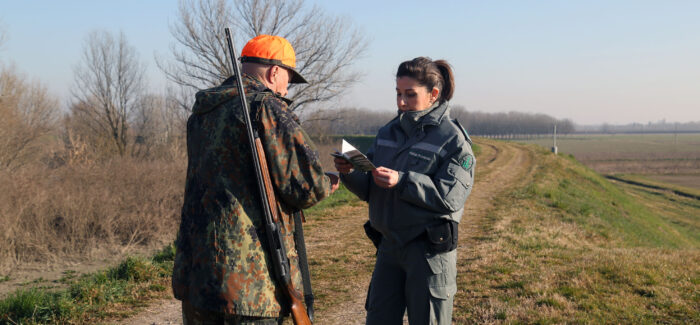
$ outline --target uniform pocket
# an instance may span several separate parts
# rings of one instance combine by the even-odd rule
[[[449,220],[445,220],[441,223],[426,228],[426,233],[428,244],[428,251],[433,254],[437,254],[447,252],[456,249],[458,238],[458,225],[456,222]]]
[[[426,258],[433,274],[428,277],[428,284],[430,293],[434,298],[443,299],[448,299],[454,296],[457,290],[456,283],[456,250],[453,251],[439,254],[429,255]]]
[[[430,293],[432,297],[440,299],[447,299],[452,298],[456,294],[457,288],[456,284],[453,284],[453,285],[429,287]]]
[[[430,254],[426,256],[426,258],[427,262],[433,274],[440,274],[444,272],[446,263],[444,254]]]
[[[464,205],[468,196],[471,191],[471,175],[461,167],[453,164],[448,165],[448,174],[453,176],[455,180],[448,192],[446,196],[446,201],[455,211],[461,209]]]

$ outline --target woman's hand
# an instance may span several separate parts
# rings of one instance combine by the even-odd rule
[[[384,167],[378,167],[372,171],[373,178],[375,183],[380,187],[385,188],[392,188],[398,184],[398,179],[399,175],[397,171]]]
[[[334,158],[335,167],[339,173],[346,174],[350,173],[353,167],[351,163],[345,159],[336,157],[337,158]]]

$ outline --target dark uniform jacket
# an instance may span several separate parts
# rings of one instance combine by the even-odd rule
[[[240,102],[233,77],[220,86],[198,92],[192,114],[187,123],[188,166],[182,218],[176,243],[177,248],[173,276],[173,290],[176,298],[187,301],[196,308],[232,314],[265,317],[277,317],[288,311],[279,303],[287,300],[276,288],[268,254],[261,202]],[[292,213],[311,206],[330,194],[330,181],[321,168],[315,147],[300,126],[298,118],[288,110],[289,101],[274,94],[258,80],[244,74],[243,82],[249,105],[258,109],[251,112],[251,119],[258,129],[265,152],[283,226],[281,230],[291,265],[291,276],[296,288],[302,288],[293,236],[294,227]],[[268,93],[257,105],[252,103],[260,91]]]
[[[397,247],[403,246],[423,233],[427,227],[449,220],[456,222],[460,222],[465,202],[473,187],[475,159],[471,147],[471,141],[466,132],[455,120],[450,119],[448,102],[444,102],[419,120],[413,133],[408,135],[401,126],[398,116],[380,129],[372,146],[366,156],[377,166],[383,166],[399,172],[399,183],[388,190],[375,185],[371,174],[356,170],[349,174],[341,175],[341,179],[346,186],[361,199],[369,202],[369,216],[372,227],[379,231],[388,244]]]

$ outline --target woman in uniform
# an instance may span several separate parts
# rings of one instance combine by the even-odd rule
[[[355,171],[347,160],[336,158],[334,162],[344,184],[356,195],[369,203],[369,221],[365,228],[378,246],[376,261],[366,302],[367,324],[401,324],[406,310],[410,324],[451,324],[453,299],[456,292],[456,255],[458,224],[461,219],[465,202],[472,188],[475,162],[470,139],[458,122],[449,117],[449,102],[454,92],[454,80],[451,66],[444,60],[433,61],[424,56],[400,64],[396,76],[396,99],[399,115],[379,130],[375,140],[367,155],[377,168],[371,172]]]

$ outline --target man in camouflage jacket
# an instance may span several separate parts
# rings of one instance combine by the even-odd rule
[[[287,314],[286,298],[276,286],[264,228],[264,215],[251,155],[255,152],[249,147],[242,109],[235,84],[235,80],[232,76],[220,86],[198,92],[192,114],[187,123],[188,166],[181,224],[176,242],[177,250],[173,274],[173,290],[176,298],[183,301],[183,315],[186,323],[200,323],[192,320],[192,314],[204,313],[221,316],[229,324],[231,318],[278,318]],[[301,127],[298,119],[287,107],[292,102],[281,96],[286,95],[288,82],[306,82],[294,69],[294,55],[289,59],[290,44],[281,37],[262,35],[250,41],[242,52],[244,89],[250,106],[251,121],[257,127],[266,156],[271,179],[277,198],[282,233],[291,267],[291,279],[300,291],[302,286],[293,234],[295,224],[291,213],[310,207],[337,189],[337,179],[331,180],[322,170],[315,147]],[[279,44],[287,47],[278,51]]]

